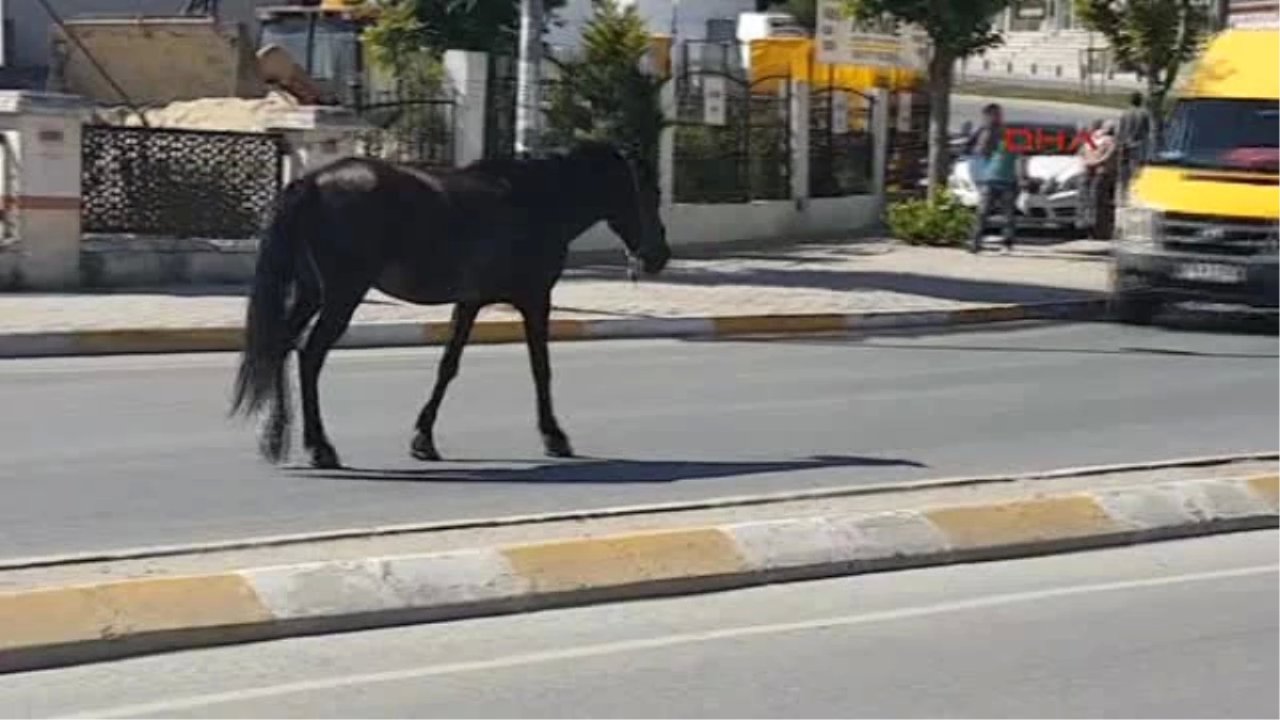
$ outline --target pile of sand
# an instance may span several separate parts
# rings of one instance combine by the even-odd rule
[[[150,127],[257,132],[261,132],[279,124],[282,118],[299,107],[289,95],[273,92],[262,98],[239,98],[231,97],[209,98],[177,102],[161,107],[142,109]],[[101,108],[96,114],[96,120],[110,125],[137,127],[142,125],[140,118],[127,107]]]

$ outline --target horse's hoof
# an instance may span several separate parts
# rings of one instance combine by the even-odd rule
[[[284,460],[287,453],[284,438],[279,436],[265,436],[259,440],[259,453],[266,461],[275,464],[279,464]]]
[[[311,455],[311,466],[315,469],[330,470],[342,468],[340,460],[335,450],[331,447],[326,446],[322,446],[313,449]]]
[[[563,433],[558,434],[549,434],[544,436],[544,443],[546,454],[551,457],[558,458],[570,458],[574,457],[574,452],[568,439]]]
[[[418,432],[411,443],[411,454],[415,459],[426,462],[433,462],[440,461],[441,457],[435,446],[431,437],[421,432]]]

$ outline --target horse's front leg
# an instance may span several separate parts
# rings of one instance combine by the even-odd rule
[[[481,306],[480,304],[461,302],[455,305],[452,321],[451,336],[438,369],[437,378],[430,398],[419,414],[416,424],[417,431],[411,443],[411,453],[417,459],[427,461],[441,460],[433,439],[433,428],[448,385],[456,376],[459,369],[462,352],[466,344]]]
[[[536,391],[538,425],[547,455],[554,457],[572,457],[574,453],[568,438],[556,419],[553,411],[550,387],[551,373],[548,345],[549,335],[550,298],[548,294],[524,300],[516,304],[524,319],[526,339]]]

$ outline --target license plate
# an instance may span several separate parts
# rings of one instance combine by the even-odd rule
[[[1226,264],[1204,263],[1186,263],[1178,266],[1175,270],[1175,275],[1178,279],[1219,284],[1239,284],[1244,282],[1246,277],[1244,268]]]

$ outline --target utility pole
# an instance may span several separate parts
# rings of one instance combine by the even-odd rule
[[[517,82],[517,103],[515,123],[515,150],[517,154],[532,153],[538,148],[541,122],[541,76],[542,56],[543,0],[521,0],[520,49]]]

